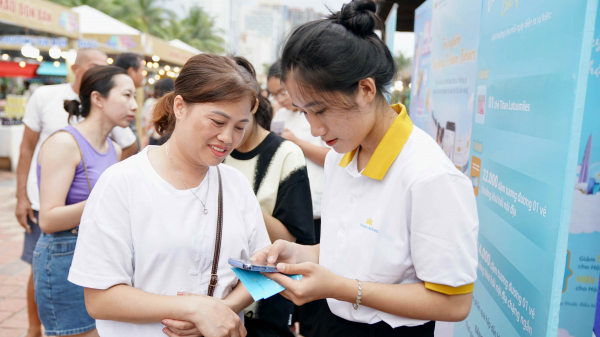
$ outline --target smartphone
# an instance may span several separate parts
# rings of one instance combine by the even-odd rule
[[[448,157],[452,162],[453,158],[455,142],[455,123],[453,122],[447,122],[446,125],[445,131],[443,137],[442,147],[444,151]]]
[[[277,267],[276,269],[276,264],[269,264],[265,262],[259,262],[243,259],[239,259],[230,258],[228,261],[230,265],[241,269],[249,271],[262,272],[278,272]]]

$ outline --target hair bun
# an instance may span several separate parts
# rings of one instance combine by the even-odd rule
[[[80,116],[81,114],[81,105],[79,101],[77,100],[65,100],[64,103],[64,109],[70,114],[69,118],[72,116]]]
[[[344,4],[340,12],[332,14],[329,18],[334,20],[345,27],[350,31],[359,36],[365,36],[374,34],[374,28],[380,28],[381,21],[376,14],[376,4],[371,0],[354,0],[347,4]]]

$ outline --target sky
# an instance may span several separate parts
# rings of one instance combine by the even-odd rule
[[[306,9],[307,8],[312,8],[317,12],[325,14],[329,13],[327,7],[334,11],[340,10],[343,4],[349,2],[349,0],[260,0],[267,2],[279,2],[290,7]],[[407,57],[412,57],[414,52],[414,33],[402,33],[396,32],[394,38],[394,54],[401,52]],[[166,0],[165,2],[170,7],[174,5],[178,7],[182,4],[188,2],[185,0]],[[244,6],[253,5],[258,5],[259,0],[243,0]]]

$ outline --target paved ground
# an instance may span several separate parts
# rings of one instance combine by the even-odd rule
[[[24,262],[20,260],[23,242],[23,230],[14,217],[15,200],[15,188],[16,182],[14,173],[0,170],[0,337],[20,337],[25,335],[27,327],[26,296],[26,285],[30,271],[30,266]]]

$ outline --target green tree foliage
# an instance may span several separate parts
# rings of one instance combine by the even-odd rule
[[[119,5],[116,1],[96,0],[51,0],[54,2],[62,5],[68,7],[79,7],[77,6],[87,5],[91,7],[101,11],[113,17],[119,9]]]
[[[407,68],[412,66],[412,59],[406,57],[400,52],[398,55],[394,56],[394,60],[397,71],[397,72],[401,72]]]
[[[171,39],[177,38],[204,52],[219,53],[224,53],[225,51],[223,38],[217,35],[217,34],[221,32],[214,28],[215,26],[214,19],[209,14],[205,12],[199,7],[192,7],[186,17],[181,22],[181,34],[177,36],[173,36]]]

